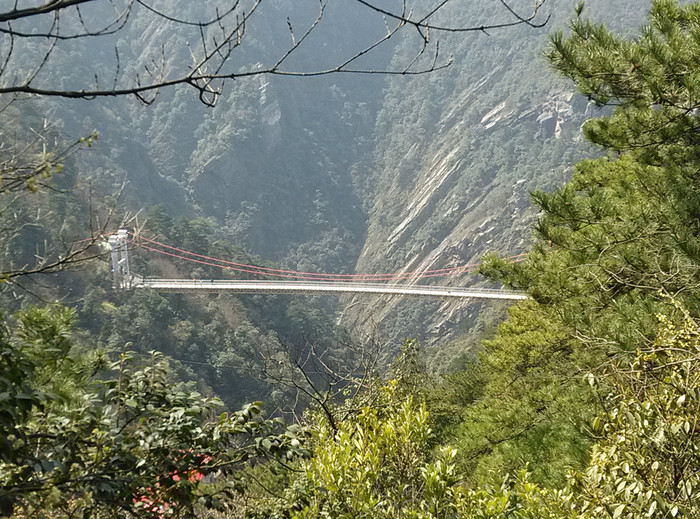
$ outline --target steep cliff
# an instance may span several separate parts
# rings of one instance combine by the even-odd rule
[[[358,272],[386,271],[419,272],[476,263],[484,253],[494,251],[508,257],[526,249],[530,238],[528,227],[535,215],[529,207],[529,191],[554,185],[565,179],[570,166],[584,156],[598,153],[583,143],[579,127],[595,108],[573,92],[572,86],[552,76],[541,55],[549,33],[560,28],[573,13],[573,3],[555,4],[549,25],[542,31],[518,29],[492,33],[488,36],[455,38],[449,41],[457,56],[455,65],[446,72],[431,76],[389,81],[375,130],[375,152],[370,184],[375,186],[368,198],[367,237],[356,266]],[[367,326],[393,337],[419,336],[428,344],[442,343],[439,350],[430,350],[429,355],[443,357],[438,364],[446,365],[444,339],[472,329],[477,323],[481,305],[468,302],[427,303],[395,297],[370,300],[355,298],[342,301],[348,307],[341,321],[351,329]],[[613,25],[633,23],[632,1],[588,2],[588,9]],[[450,22],[464,25],[489,18],[486,3],[469,3]],[[468,285],[485,283],[476,275],[465,274],[425,280],[414,277],[411,282]]]

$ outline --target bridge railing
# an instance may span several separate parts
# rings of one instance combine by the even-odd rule
[[[208,284],[226,285],[227,284],[232,286],[253,283],[257,285],[264,286],[288,285],[295,286],[301,285],[322,286],[361,286],[371,288],[413,288],[442,290],[449,289],[468,289],[468,287],[445,286],[401,283],[372,283],[352,281],[333,280],[329,281],[285,280],[232,280],[210,279],[201,279],[197,278],[189,279],[156,278],[150,277],[143,278],[139,277],[134,277],[132,284],[137,285],[141,284],[146,285],[153,283],[163,283],[189,285],[190,284],[200,284],[205,287]],[[474,288],[480,292],[501,293],[508,291],[503,289]]]
[[[520,300],[527,298],[526,294],[500,289],[477,288],[397,283],[371,283],[348,281],[312,281],[236,280],[190,279],[134,278],[131,285],[135,288],[152,288],[165,291],[194,291],[205,290],[218,291],[229,290],[244,293],[279,293],[324,292],[329,293],[342,292],[400,294],[422,296],[476,298]]]

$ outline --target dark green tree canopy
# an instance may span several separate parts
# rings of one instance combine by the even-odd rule
[[[528,291],[535,300],[512,311],[511,322],[502,326],[495,339],[489,342],[478,368],[490,374],[483,400],[492,404],[495,427],[514,434],[524,430],[510,444],[510,448],[520,453],[537,429],[548,423],[553,429],[577,416],[583,417],[601,411],[580,382],[587,373],[601,375],[598,392],[616,395],[626,383],[611,389],[609,373],[625,371],[640,351],[653,350],[659,334],[659,316],[675,323],[685,318],[676,303],[694,317],[700,310],[700,244],[698,175],[700,109],[698,63],[700,56],[700,6],[668,0],[653,1],[649,24],[635,38],[618,35],[584,18],[580,9],[568,32],[553,35],[547,56],[554,69],[573,81],[579,91],[597,104],[609,106],[602,116],[588,120],[582,129],[586,138],[602,147],[605,156],[576,164],[571,180],[556,190],[533,192],[532,199],[542,213],[534,227],[535,247],[524,262],[515,264],[493,257],[488,258],[481,272],[513,287]],[[543,323],[549,333],[534,334],[524,323]],[[554,460],[561,460],[560,441],[547,447]],[[517,388],[500,402],[505,389]],[[478,427],[465,427],[474,438]],[[579,430],[586,431],[585,420],[576,425]],[[506,409],[523,409],[518,414]]]
[[[302,452],[303,433],[298,426],[285,427],[283,421],[262,419],[260,403],[247,404],[239,412],[225,413],[219,399],[205,397],[182,383],[174,383],[163,356],[155,353],[145,366],[137,365],[128,351],[113,363],[99,355],[87,355],[72,351],[74,311],[61,307],[41,309],[31,308],[18,315],[17,325],[0,336],[1,373],[0,380],[0,515],[23,513],[27,517],[40,517],[47,510],[53,510],[51,517],[89,516],[120,517],[144,516],[157,517],[170,507],[173,516],[192,516],[197,505],[212,509],[230,507],[230,497],[236,490],[236,474],[252,460],[260,462],[268,458],[286,462]]]
[[[612,116],[592,119],[584,126],[584,133],[589,140],[606,148],[617,151],[653,149],[660,159],[662,150],[669,148],[683,155],[693,152],[699,143],[697,114],[700,104],[700,5],[693,3],[681,6],[677,0],[655,0],[652,5],[648,24],[637,37],[626,37],[612,33],[602,24],[596,24],[582,17],[582,9],[570,25],[570,33],[565,36],[560,32],[553,35],[547,57],[554,69],[575,82],[578,91],[599,105],[611,105],[616,107]],[[689,159],[698,158],[693,154]]]

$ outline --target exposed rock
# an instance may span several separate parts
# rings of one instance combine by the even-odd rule
[[[438,161],[439,157],[435,156],[435,162],[430,172],[411,198],[410,204],[406,209],[407,215],[391,233],[387,239],[391,250],[405,241],[406,234],[423,224],[431,214],[436,201],[441,199],[448,191],[451,186],[450,180],[459,169],[460,162],[451,160],[459,150],[455,149],[445,157]]]
[[[537,110],[533,109],[529,109],[520,113],[517,118],[518,121],[524,121],[532,119],[534,120],[537,119]]]
[[[537,136],[545,140],[552,137],[557,139],[561,138],[564,125],[565,122],[573,117],[574,111],[572,103],[574,93],[568,92],[555,92],[542,104],[540,114],[536,120],[538,127]]]
[[[503,101],[485,115],[483,117],[480,122],[480,124],[484,129],[488,129],[500,122],[507,119],[514,114],[515,110],[505,111],[507,105],[506,101]]]
[[[463,113],[469,106],[469,102],[473,100],[472,96],[484,88],[494,77],[498,77],[498,73],[502,73],[503,67],[496,67],[483,77],[482,77],[472,85],[464,90],[457,96],[453,99],[438,123],[438,133],[446,129],[451,129],[457,126],[462,122],[461,117]]]
[[[259,95],[261,126],[264,141],[268,149],[280,142],[282,135],[280,123],[282,115],[278,99],[275,95],[270,95],[268,82],[263,82],[259,88]]]
[[[558,123],[558,118],[557,114],[553,113],[543,113],[537,118],[538,128],[538,137],[545,140],[554,136]]]

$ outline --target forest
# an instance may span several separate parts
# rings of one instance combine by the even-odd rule
[[[700,132],[700,2],[674,0],[561,2],[462,1],[313,3],[291,11],[287,2],[219,2],[213,11],[182,0],[61,0],[0,4],[0,516],[15,518],[376,518],[381,519],[700,518],[700,290]],[[510,289],[529,296],[518,303],[453,302],[378,296],[241,295],[116,289],[107,238],[119,228],[130,229],[130,270],[140,276],[202,280],[267,279],[289,272],[350,274],[392,272],[394,281],[423,284],[419,273],[448,273],[434,284]],[[191,251],[198,262],[182,262],[181,251]]]

